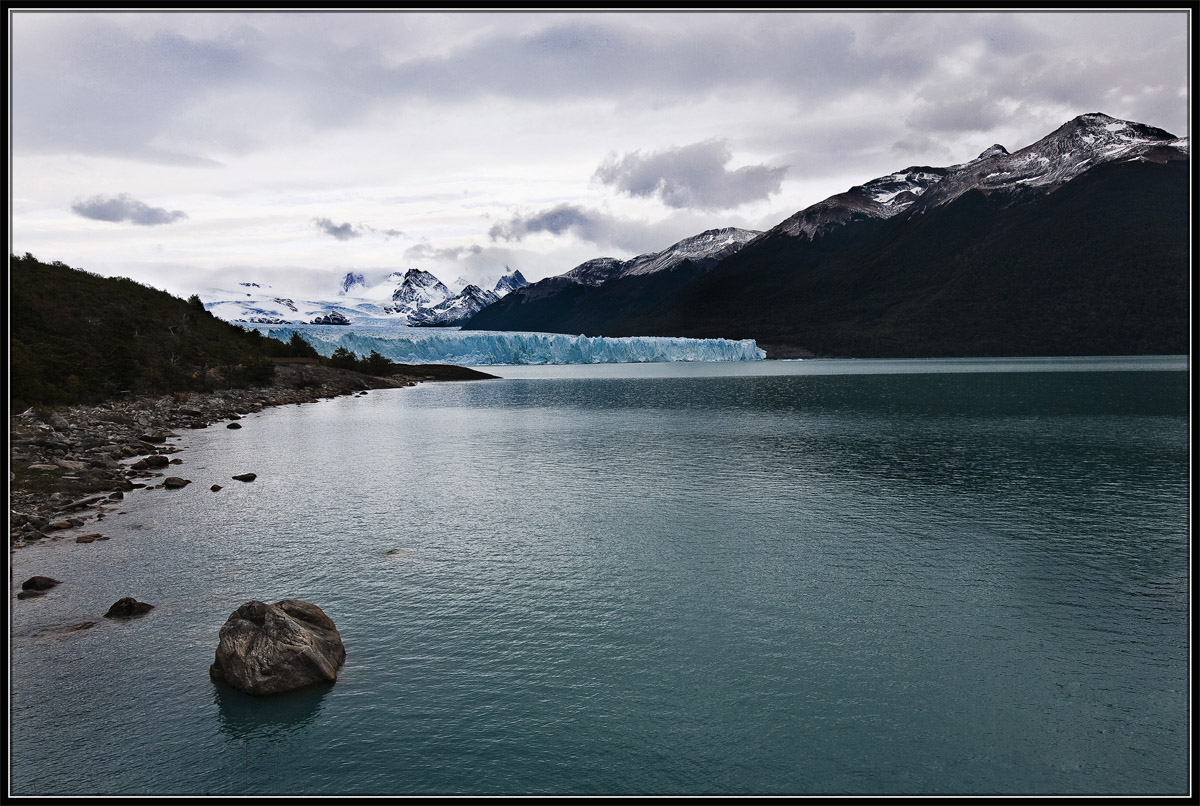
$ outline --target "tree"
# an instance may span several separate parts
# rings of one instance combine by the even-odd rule
[[[353,351],[349,351],[343,347],[338,347],[332,353],[330,359],[330,365],[337,368],[354,370],[358,369],[359,359]]]
[[[377,351],[371,350],[370,355],[362,361],[362,371],[368,374],[379,376],[384,376],[393,374],[394,370],[394,362],[378,353]]]
[[[289,348],[289,352],[292,357],[302,357],[317,358],[319,355],[315,348],[310,344],[297,332],[293,332],[292,336],[288,344]]]

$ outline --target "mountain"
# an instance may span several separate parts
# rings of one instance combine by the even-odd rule
[[[344,275],[328,298],[308,299],[277,294],[271,286],[253,282],[238,282],[236,290],[210,289],[201,293],[206,309],[225,321],[259,324],[328,324],[343,325],[367,322],[440,326],[454,325],[513,290],[529,285],[518,269],[510,271],[498,280],[492,292],[469,284],[456,295],[432,273],[414,268],[403,272],[392,272],[377,283],[369,284],[361,273],[349,272]]]
[[[672,285],[638,286],[617,271],[594,288],[562,283],[538,301],[524,288],[525,305],[515,293],[472,318],[466,326],[524,330],[534,320],[545,330],[614,336],[635,335],[754,338],[774,356],[830,355],[887,356],[1187,353],[1189,325],[1189,143],[1160,129],[1095,113],[1075,118],[1033,144],[1012,153],[997,144],[966,163],[946,167],[914,166],[868,182],[801,210],[704,271],[696,271]]]
[[[266,383],[274,374],[270,356],[287,355],[287,345],[231,325],[205,311],[198,298],[184,300],[126,278],[106,278],[56,262],[45,263],[28,254],[9,257],[9,361],[10,403],[14,413],[28,406],[94,403],[128,396]]]
[[[519,270],[515,270],[502,276],[496,283],[493,290],[497,297],[501,297],[517,289],[529,285],[529,281],[523,276]]]
[[[645,254],[623,261],[609,256],[590,260],[564,273],[520,288],[467,320],[463,325],[464,329],[520,330],[577,333],[589,333],[611,308],[622,311],[626,317],[652,308],[675,293],[682,285],[700,275],[757,237],[761,233],[735,228],[724,228],[704,232],[682,240],[659,252]]]
[[[343,296],[349,295],[352,290],[361,288],[366,289],[366,284],[364,276],[360,273],[348,272],[343,278],[340,289],[339,294]]]
[[[392,294],[392,306],[384,308],[387,312],[410,314],[421,308],[431,307],[452,296],[448,288],[431,273],[413,268],[404,273],[402,281]]]
[[[481,289],[476,284],[468,285],[458,294],[448,298],[435,306],[416,309],[408,316],[410,324],[424,326],[445,326],[457,324],[473,315],[483,308],[497,301],[499,297],[495,292]]]

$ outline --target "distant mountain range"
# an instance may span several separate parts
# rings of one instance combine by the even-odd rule
[[[1187,353],[1189,345],[1190,214],[1188,141],[1156,128],[1095,113],[1079,116],[1030,146],[1012,153],[996,144],[968,162],[947,167],[913,166],[849,189],[800,211],[764,233],[728,229],[705,232],[658,253],[623,261],[603,257],[516,291],[481,310],[462,325],[465,329],[531,330],[613,336],[636,335],[754,338],[775,357],[822,355],[891,356]]]
[[[912,166],[869,181],[802,209],[765,232],[733,228],[710,230],[628,260],[602,256],[530,285],[518,271],[507,272],[490,290],[456,281],[456,293],[431,273],[413,268],[372,285],[353,271],[331,286],[331,300],[295,300],[253,283],[202,295],[206,308],[226,320],[268,324],[397,322],[410,325],[614,336],[678,336],[758,340],[771,357],[840,356],[939,356],[1187,353],[1189,346],[1190,215],[1188,140],[1146,125],[1094,113],[1079,116],[1016,153],[994,144],[970,161],[945,167]]]
[[[514,290],[529,285],[518,269],[503,275],[489,291],[469,283],[455,293],[431,273],[413,268],[403,272],[393,272],[378,283],[369,286],[362,274],[351,272],[346,274],[337,285],[332,300],[300,300],[271,293],[270,287],[251,282],[240,283],[237,290],[212,289],[201,295],[205,308],[226,321],[260,324],[320,324],[341,325],[378,321],[417,326],[443,326],[456,325]]]

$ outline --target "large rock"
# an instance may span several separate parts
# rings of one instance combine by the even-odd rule
[[[273,604],[250,601],[238,607],[220,630],[215,659],[210,668],[210,676],[252,695],[270,695],[336,680],[338,670],[345,661],[345,650],[339,633],[331,619],[317,605],[297,599],[286,599]]]

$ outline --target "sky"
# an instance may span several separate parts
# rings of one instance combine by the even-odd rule
[[[602,255],[629,259],[715,227],[769,228],[812,203],[905,166],[965,163],[996,142],[1015,152],[1080,114],[1099,112],[1189,136],[1189,11],[923,12],[536,13],[532,12],[50,12],[9,8],[10,252],[136,280],[181,296],[252,280],[290,294],[333,297],[347,271],[371,281],[411,267],[430,271],[446,282],[488,282],[515,268],[533,282]]]

